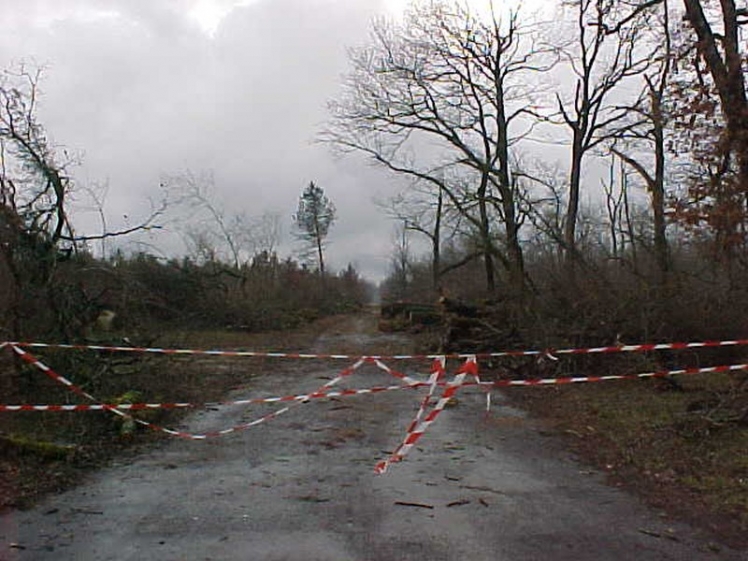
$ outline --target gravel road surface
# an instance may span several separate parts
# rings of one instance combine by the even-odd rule
[[[47,500],[30,511],[10,513],[0,518],[0,560],[217,560],[382,561],[405,560],[513,561],[532,560],[739,560],[748,556],[710,543],[692,529],[648,509],[623,491],[604,485],[603,476],[575,462],[554,437],[545,435],[538,424],[504,403],[497,393],[491,413],[485,414],[485,396],[474,389],[461,392],[457,406],[445,410],[403,463],[395,464],[385,475],[375,475],[372,467],[400,442],[423,393],[410,390],[301,404],[267,424],[223,438],[196,442],[164,439],[163,445],[93,475],[87,484]],[[311,362],[272,364],[234,397],[279,395],[314,389],[346,364]],[[182,428],[196,432],[224,428],[266,413],[268,409],[222,406],[187,417]],[[349,333],[321,336],[313,351],[334,351],[343,343],[360,345],[360,352],[373,352],[386,336],[371,334],[362,320],[351,322]],[[353,387],[390,383],[393,379],[369,366],[346,382]],[[428,366],[397,364],[405,370],[426,377]]]

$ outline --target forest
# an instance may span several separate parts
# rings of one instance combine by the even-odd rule
[[[369,45],[352,51],[343,94],[330,103],[331,119],[320,138],[338,152],[362,156],[410,182],[408,187],[382,205],[398,226],[390,273],[382,289],[387,299],[429,300],[440,291],[467,299],[485,299],[503,305],[503,321],[525,330],[535,344],[555,344],[554,337],[575,344],[697,337],[728,337],[744,331],[746,221],[748,173],[744,43],[740,34],[747,13],[733,3],[586,0],[563,3],[542,13],[482,13],[458,2],[416,2],[402,21],[377,21]]]
[[[742,338],[746,332],[748,180],[748,105],[745,80],[747,7],[732,0],[582,0],[558,2],[533,15],[530,8],[507,14],[495,2],[487,13],[470,4],[435,2],[415,3],[402,21],[377,21],[369,45],[351,51],[344,93],[330,104],[332,118],[321,138],[346,157],[362,157],[410,183],[408,188],[382,205],[398,226],[389,275],[381,289],[386,300],[425,302],[440,296],[458,313],[448,314],[441,345],[451,352],[488,352],[506,349],[562,349],[658,342],[683,342]],[[500,361],[494,368],[501,378],[528,379],[661,372],[660,383],[531,389],[509,393],[516,401],[570,435],[570,447],[606,473],[612,482],[638,490],[656,507],[669,507],[713,530],[745,527],[748,510],[743,479],[748,420],[748,378],[744,372],[698,377],[665,375],[675,369],[744,362],[745,350],[735,348],[622,356]]]
[[[401,18],[374,20],[367,43],[348,49],[348,70],[315,139],[338,156],[374,164],[403,186],[399,194],[377,203],[397,229],[387,276],[379,288],[382,300],[435,304],[440,297],[476,306],[482,323],[468,335],[471,351],[734,339],[745,338],[748,301],[748,102],[746,90],[748,7],[734,0],[563,0],[533,12],[530,5],[508,12],[497,1],[485,10],[461,1],[428,0],[412,2]],[[23,67],[4,72],[0,86],[0,340],[41,340],[70,343],[127,339],[134,345],[152,344],[169,329],[244,331],[289,330],[326,315],[356,311],[373,298],[372,285],[351,266],[338,273],[325,268],[324,240],[335,219],[335,207],[313,181],[302,194],[293,222],[307,251],[299,257],[280,257],[275,248],[272,219],[255,223],[229,218],[210,196],[208,179],[187,174],[175,180],[190,208],[199,207],[211,222],[208,230],[188,232],[191,254],[165,257],[149,252],[98,251],[103,245],[138,231],[156,231],[164,215],[161,207],[133,228],[85,236],[78,234],[70,204],[80,192],[72,174],[73,157],[51,141],[37,111],[40,70]],[[684,439],[736,430],[727,440],[743,442],[748,421],[748,376],[729,374],[691,399],[677,402],[689,412]],[[646,356],[640,361],[607,363],[624,369],[681,367],[739,359],[740,348],[703,355]],[[35,388],[23,382],[28,372],[8,359],[0,375],[0,393],[20,401],[36,399]],[[566,364],[556,375],[601,369],[601,363],[580,358]],[[667,388],[682,393],[689,388],[674,380]],[[503,374],[528,376],[510,364]]]

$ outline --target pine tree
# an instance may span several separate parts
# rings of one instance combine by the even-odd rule
[[[298,231],[297,237],[306,243],[310,252],[317,253],[320,275],[324,278],[325,271],[323,251],[325,238],[327,237],[330,227],[336,218],[334,205],[325,194],[323,189],[312,181],[300,197],[297,212],[294,216],[294,221]]]

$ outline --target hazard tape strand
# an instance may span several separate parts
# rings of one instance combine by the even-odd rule
[[[359,358],[353,365],[340,371],[337,376],[311,393],[278,397],[244,399],[205,405],[244,405],[264,403],[288,403],[284,407],[248,422],[221,430],[198,434],[166,428],[134,417],[129,412],[141,410],[197,407],[197,404],[185,403],[154,404],[150,403],[122,404],[101,404],[95,397],[60,374],[23,349],[21,344],[0,343],[0,349],[8,346],[22,359],[74,393],[95,403],[79,405],[0,405],[0,411],[84,411],[105,410],[154,430],[182,438],[198,440],[221,436],[253,427],[277,417],[294,407],[314,399],[348,396],[406,389],[430,388],[406,432],[405,438],[390,456],[375,465],[375,473],[385,473],[390,465],[403,459],[436,420],[451,399],[465,386],[483,387],[487,392],[487,407],[490,407],[490,389],[504,387],[556,385],[653,378],[710,373],[722,373],[748,370],[748,364],[741,364],[707,367],[697,367],[632,374],[547,378],[523,380],[507,380],[481,381],[478,371],[477,358],[481,356],[538,355],[574,354],[643,351],[728,346],[746,344],[748,340],[639,345],[546,351],[512,351],[479,355],[451,355],[465,358],[465,362],[449,383],[441,380],[445,375],[445,362],[449,355],[396,355],[388,358],[434,358],[430,378],[424,383],[391,368],[382,361],[383,356],[368,356]],[[399,380],[399,385],[357,389],[344,389],[336,391],[332,388],[367,362]],[[293,355],[285,353],[263,353],[239,351],[198,351],[155,349],[141,349],[141,352],[163,352],[169,354],[212,354],[226,356],[276,356],[284,358],[349,358],[348,355]],[[434,406],[427,410],[437,387],[444,387],[443,392]],[[26,344],[31,347],[85,348],[83,346],[59,346],[44,344]],[[101,350],[136,350],[131,348],[101,347],[84,346]],[[467,381],[468,374],[475,380]]]
[[[423,383],[391,369],[380,361],[369,357],[360,358],[351,366],[340,371],[336,377],[322,385],[315,391],[309,394],[276,398],[259,398],[247,400],[237,400],[231,404],[269,403],[292,402],[284,407],[252,421],[221,430],[198,434],[166,428],[130,415],[127,411],[148,409],[188,407],[192,404],[105,404],[42,362],[37,358],[19,347],[11,345],[12,349],[25,361],[41,371],[55,381],[65,386],[74,393],[95,403],[76,406],[64,405],[39,405],[1,406],[0,411],[64,411],[105,410],[154,430],[185,439],[198,440],[221,436],[248,429],[270,420],[288,411],[292,408],[313,399],[376,393],[397,389],[419,388]],[[398,386],[366,388],[357,390],[344,389],[336,392],[330,389],[366,363],[371,363],[407,384]]]
[[[270,420],[290,410],[294,406],[305,402],[301,401],[290,404],[276,411],[272,412],[252,421],[217,431],[213,431],[200,434],[176,430],[165,427],[134,417],[122,409],[103,404],[98,399],[55,371],[35,357],[17,346],[10,345],[14,352],[19,355],[21,359],[37,368],[55,381],[65,386],[72,392],[93,402],[102,405],[102,409],[156,431],[181,438],[193,440],[203,440],[214,437],[223,436],[235,432],[248,429]],[[337,377],[323,385],[318,391],[332,386],[358,367],[364,361],[359,361],[351,367],[341,372]]]
[[[664,378],[676,376],[716,373],[723,373],[748,370],[748,364],[725,365],[706,367],[692,367],[680,369],[663,370],[632,374],[628,374],[593,376],[585,376],[529,379],[525,380],[511,380],[505,379],[488,382],[480,382],[484,386],[490,386],[495,388],[527,386],[567,385],[571,384],[643,379],[654,378]]]
[[[420,419],[421,410],[410,426],[403,441],[388,458],[377,463],[374,468],[375,474],[384,474],[392,463],[402,461],[409,452],[437,418],[464,383],[468,373],[476,377],[476,384],[479,383],[477,363],[474,357],[469,357],[451,381],[447,383],[438,401],[424,417]]]
[[[712,340],[696,342],[653,343],[576,348],[516,350],[463,354],[424,354],[372,355],[367,358],[382,360],[433,360],[443,356],[447,359],[458,359],[465,360],[470,358],[483,359],[507,357],[573,355],[660,351],[665,350],[680,350],[743,346],[748,345],[748,339],[737,339],[733,340]],[[105,352],[119,352],[149,354],[160,354],[174,356],[212,356],[260,358],[356,360],[361,355],[274,352],[229,350],[175,349],[153,347],[113,346],[31,342],[0,342],[0,349],[5,346],[28,348],[41,348],[71,350],[89,350]]]
[[[438,385],[440,380],[446,376],[446,370],[445,359],[436,359],[432,365],[432,371],[429,379],[427,383],[429,390],[424,397],[416,414],[408,430],[409,431],[413,430],[417,425],[425,412]]]
[[[173,409],[282,403],[287,402],[301,402],[317,399],[345,397],[427,387],[431,389],[427,398],[431,397],[434,386],[441,387],[446,386],[446,382],[438,381],[434,385],[430,378],[429,381],[415,381],[406,385],[375,386],[370,388],[347,388],[334,391],[319,391],[306,394],[200,403],[178,402],[169,403],[69,404],[40,404],[36,405],[26,404],[0,405],[0,412],[37,411],[72,412],[79,411],[98,411],[116,409],[126,411],[135,411],[159,409]],[[507,379],[475,382],[465,381],[462,385],[466,387],[479,386],[486,389],[510,387],[564,385],[610,381],[620,381],[713,373],[724,373],[738,371],[748,371],[748,364],[736,364],[716,366],[655,371],[633,374],[547,378],[516,380]],[[65,381],[59,380],[63,384],[68,385]]]
[[[167,403],[116,403],[105,404],[101,403],[89,404],[45,404],[31,405],[27,404],[7,405],[0,404],[0,412],[33,411],[75,412],[88,411],[99,411],[113,409],[117,409],[125,411],[136,411],[166,409],[185,409],[206,408],[228,406],[239,406],[259,404],[270,404],[292,402],[303,402],[318,399],[346,397],[357,395],[373,394],[406,389],[418,389],[428,384],[423,381],[412,385],[375,386],[370,388],[344,389],[333,391],[277,397],[244,399],[229,401],[197,403],[181,402]]]

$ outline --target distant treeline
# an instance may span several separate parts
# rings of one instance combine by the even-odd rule
[[[16,261],[16,275],[0,274],[5,286],[3,293],[14,298],[4,298],[0,305],[3,323],[4,338],[41,338],[54,341],[77,341],[108,336],[101,332],[108,329],[130,337],[138,333],[155,333],[168,327],[238,329],[252,331],[291,328],[324,315],[356,310],[370,298],[370,288],[351,265],[339,274],[321,275],[291,259],[280,259],[275,253],[261,252],[239,267],[216,261],[198,263],[188,258],[164,260],[143,252],[128,256],[120,253],[107,260],[97,259],[87,252],[66,255],[56,254],[54,271],[48,277],[38,278],[33,272],[40,264],[26,260]],[[103,325],[97,320],[105,310],[115,313],[112,325]],[[14,276],[21,286],[11,286]]]

